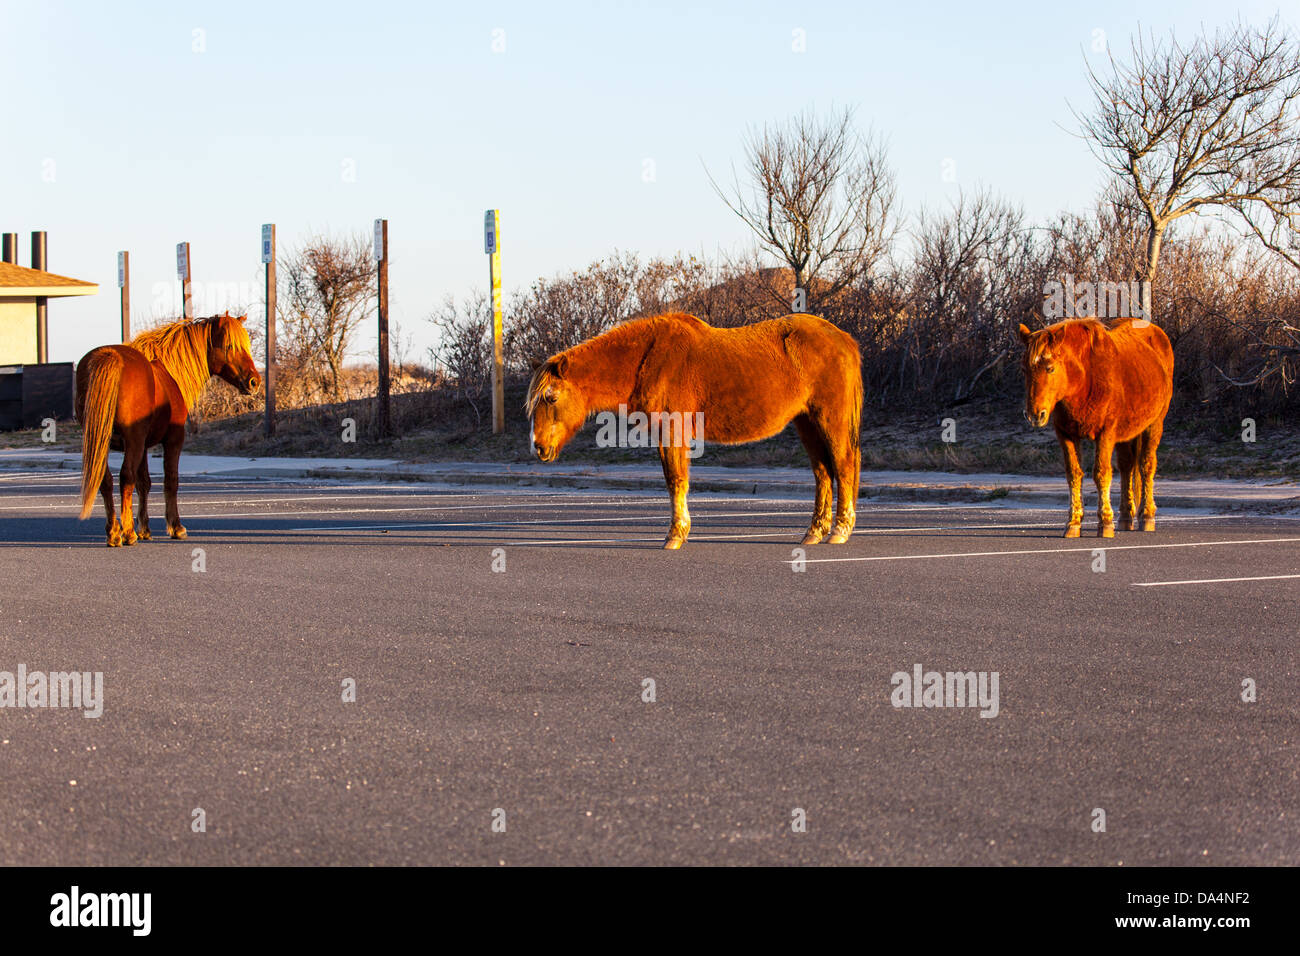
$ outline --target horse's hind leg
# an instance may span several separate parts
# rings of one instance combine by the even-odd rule
[[[184,439],[184,426],[172,426],[164,440],[164,478],[165,514],[169,537],[176,539],[183,539],[187,537],[187,532],[180,522],[178,507],[178,467],[180,454]]]
[[[687,496],[689,485],[689,459],[687,455],[688,448],[684,445],[661,446],[659,452],[666,482],[672,505],[672,523],[663,547],[669,550],[680,549],[689,535],[691,524],[687,501]]]
[[[1135,517],[1137,510],[1140,482],[1137,465],[1139,438],[1126,442],[1118,443],[1116,447],[1117,457],[1121,478],[1121,531],[1135,531]]]
[[[111,472],[106,463],[100,486],[100,493],[104,503],[106,516],[106,542],[108,547],[116,547],[121,545],[121,529],[116,517],[113,496],[113,481]]]
[[[122,531],[121,544],[128,546],[133,545],[139,538],[134,528],[133,493],[139,471],[143,463],[144,449],[144,439],[128,435],[124,437],[124,454],[120,477],[121,494],[122,500],[121,504],[120,521]]]
[[[860,450],[857,436],[853,434],[846,414],[843,420],[818,422],[830,454],[837,486],[837,505],[834,525],[827,543],[842,544],[849,540],[856,522],[856,502],[860,477]]]
[[[1156,421],[1140,437],[1138,460],[1143,486],[1142,531],[1150,532],[1155,530],[1155,518],[1156,506],[1154,500],[1154,483],[1157,464],[1157,449],[1161,439],[1163,430],[1163,421]]]
[[[801,544],[806,546],[820,543],[830,531],[831,526],[832,488],[831,459],[829,450],[818,429],[807,415],[799,415],[793,421],[808,454],[816,484],[814,513],[810,527]]]
[[[139,506],[138,529],[137,529],[140,540],[151,540],[148,511],[148,496],[151,486],[151,479],[148,468],[147,448],[141,458],[140,464],[137,470],[137,478],[140,502]]]

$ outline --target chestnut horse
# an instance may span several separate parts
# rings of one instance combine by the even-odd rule
[[[189,410],[211,377],[216,375],[250,395],[260,383],[243,323],[247,316],[233,317],[227,314],[204,319],[171,323],[135,336],[128,345],[101,346],[84,355],[76,368],[76,417],[83,424],[81,518],[89,517],[97,489],[105,503],[107,544],[113,547],[151,539],[146,499],[151,485],[146,454],[149,447],[163,443],[166,520],[169,536],[179,539],[187,537],[177,508],[178,466]],[[120,519],[115,519],[111,473],[106,465],[109,446],[124,453],[120,476],[122,505]],[[133,525],[132,496],[135,485],[140,486],[139,533]]]
[[[809,456],[816,483],[815,511],[803,544],[847,542],[854,526],[860,467],[859,429],[863,393],[859,349],[853,338],[825,320],[808,314],[795,314],[738,328],[715,328],[690,314],[674,313],[632,320],[552,357],[535,368],[524,405],[532,423],[531,441],[540,460],[550,462],[594,412],[615,411],[702,422],[704,439],[729,445],[757,441],[777,434],[793,420]],[[689,482],[689,448],[669,428],[660,432],[658,450],[672,504],[672,518],[664,549],[681,548],[692,526],[686,500]],[[831,524],[832,478],[839,484],[834,528]]]
[[[1063,453],[1070,490],[1070,516],[1064,537],[1079,537],[1083,514],[1078,443],[1086,438],[1096,443],[1094,478],[1098,493],[1098,537],[1114,537],[1113,512],[1110,501],[1112,451],[1117,451],[1121,482],[1121,527],[1131,532],[1141,503],[1142,531],[1155,531],[1154,483],[1158,448],[1172,395],[1173,353],[1166,333],[1150,322],[1125,318],[1106,325],[1095,319],[1070,319],[1033,333],[1022,323],[1018,331],[1025,348],[1023,367],[1026,384],[1025,416],[1033,426],[1042,427],[1052,420]]]

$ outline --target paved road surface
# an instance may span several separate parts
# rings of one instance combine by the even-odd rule
[[[0,709],[0,864],[886,863],[1297,864],[1300,855],[1300,519],[1163,513],[1156,534],[1122,534],[1107,545],[1101,572],[1094,539],[1060,540],[1060,510],[868,503],[850,545],[809,549],[803,572],[792,564],[808,501],[701,495],[692,498],[695,535],[681,554],[660,552],[667,502],[659,495],[442,491],[418,486],[191,479],[181,491],[189,541],[163,538],[161,495],[155,495],[154,541],[112,552],[102,546],[102,519],[74,520],[75,474],[0,472],[0,671],[102,671],[103,716],[53,709]],[[892,707],[893,674],[922,670],[998,673],[998,716],[984,719],[977,708]],[[1257,682],[1258,701],[1241,701],[1245,678]],[[194,809],[206,812],[207,832],[191,832]],[[1106,811],[1106,832],[1092,832],[1095,808]],[[806,812],[806,833],[791,828],[796,808]],[[350,678],[357,702],[340,699]]]

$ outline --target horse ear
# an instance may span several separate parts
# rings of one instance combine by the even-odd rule
[[[568,370],[569,360],[566,355],[559,355],[554,362],[554,375],[558,378],[563,378]]]
[[[246,323],[248,316],[246,312],[245,314],[238,316],[238,321],[242,324]]]
[[[1027,345],[1032,335],[1031,331],[1025,324],[1021,323],[1019,326],[1018,333],[1020,339],[1023,344]]]
[[[544,363],[545,361],[534,358],[529,358],[530,368],[530,372],[535,373]]]

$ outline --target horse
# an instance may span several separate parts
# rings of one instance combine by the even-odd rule
[[[102,495],[106,512],[107,546],[114,547],[151,539],[146,502],[151,483],[146,456],[147,449],[161,443],[164,449],[164,480],[167,530],[170,538],[183,539],[188,535],[181,523],[177,506],[178,466],[189,410],[212,376],[218,376],[248,396],[260,385],[244,323],[247,317],[225,314],[192,321],[182,320],[140,333],[127,344],[95,347],[79,361],[76,371],[76,417],[83,424],[81,502],[81,520],[90,516],[96,491]],[[120,475],[121,519],[115,519],[111,473],[106,465],[109,446],[124,453]],[[140,486],[139,533],[133,524],[132,496],[136,484]]]
[[[670,423],[656,441],[673,513],[664,549],[679,550],[689,536],[691,521],[687,503],[690,458],[699,453],[688,435],[692,420],[707,426],[707,439],[724,444],[750,443],[775,435],[793,421],[810,459],[816,485],[814,516],[801,544],[845,543],[853,531],[860,472],[860,423],[863,389],[857,341],[824,319],[800,313],[736,328],[715,328],[690,313],[670,313],[630,320],[535,365],[524,406],[531,423],[531,444],[541,462],[551,462],[593,413],[618,411],[622,416],[639,414]],[[839,487],[834,527],[831,523],[832,479]]]
[[[1095,442],[1096,454],[1093,474],[1098,493],[1098,537],[1114,537],[1113,511],[1110,500],[1112,451],[1117,452],[1121,481],[1121,528],[1132,532],[1140,503],[1143,532],[1155,531],[1154,484],[1158,449],[1173,391],[1173,350],[1164,331],[1148,321],[1124,318],[1107,324],[1088,318],[1063,321],[1033,333],[1022,323],[1018,334],[1025,348],[1022,364],[1026,385],[1025,416],[1032,426],[1042,427],[1052,420],[1063,454],[1070,491],[1070,514],[1064,537],[1079,537],[1083,514],[1078,443],[1085,438]]]

